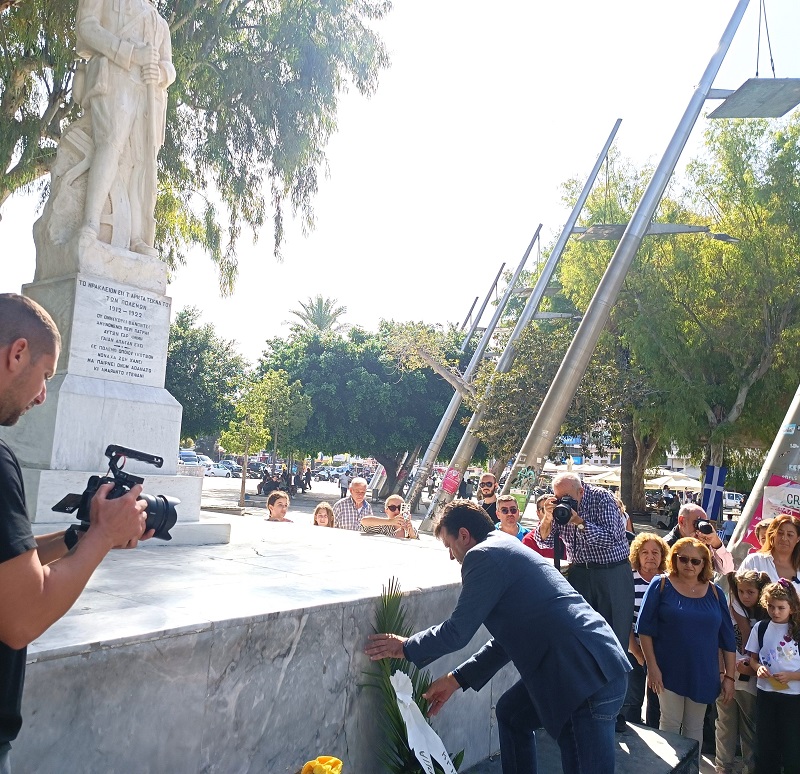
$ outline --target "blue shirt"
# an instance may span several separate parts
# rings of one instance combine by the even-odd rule
[[[667,578],[661,590],[661,581],[664,576],[658,575],[651,582],[645,594],[635,633],[652,637],[655,656],[666,689],[701,704],[713,704],[720,692],[720,675],[719,650],[736,652],[735,635],[724,592],[717,586],[710,583],[705,597],[699,598],[686,597],[678,592]]]
[[[518,524],[517,538],[521,541],[525,535],[531,531],[529,529],[525,528]],[[496,522],[494,526],[496,530],[501,530],[501,522]]]

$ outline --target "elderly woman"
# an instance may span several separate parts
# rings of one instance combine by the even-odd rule
[[[290,503],[288,494],[284,491],[280,491],[276,490],[269,494],[267,501],[267,507],[269,514],[266,520],[270,521],[285,522],[291,522],[291,519],[286,518],[286,514]]]
[[[496,503],[496,514],[499,519],[495,524],[495,528],[521,540],[531,531],[519,525],[520,512],[517,500],[511,495],[506,494],[498,497]]]
[[[361,519],[361,533],[366,534],[377,534],[390,536],[402,539],[417,539],[418,535],[411,522],[410,518],[405,518],[402,513],[402,507],[405,499],[401,496],[396,494],[390,496],[386,499],[384,507],[385,517],[373,516],[366,516]]]
[[[713,575],[711,555],[707,545],[693,537],[679,539],[673,546],[667,558],[668,574],[654,577],[645,594],[636,627],[647,668],[648,686],[659,695],[661,714],[659,730],[677,733],[702,743],[703,721],[707,705],[715,702],[721,691],[725,702],[731,701],[734,691],[736,646],[733,626],[722,589],[710,582]],[[721,653],[724,672],[719,672]]]
[[[633,622],[628,645],[628,656],[632,669],[629,675],[628,689],[622,712],[628,722],[641,723],[646,684],[645,658],[638,638],[635,632],[636,623],[645,593],[652,579],[665,571],[669,548],[663,538],[654,533],[642,532],[632,541],[629,559],[633,574],[635,597]],[[645,724],[652,728],[658,728],[660,716],[659,700],[657,694],[647,689],[647,702]]]
[[[736,574],[751,570],[766,573],[772,582],[777,582],[781,577],[792,581],[796,591],[800,592],[800,519],[791,515],[783,514],[772,519],[768,526],[762,548],[755,552],[746,555]]]

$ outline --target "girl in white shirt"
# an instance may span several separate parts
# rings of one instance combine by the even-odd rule
[[[756,705],[756,746],[755,755],[756,771],[760,774],[796,774],[800,772],[800,661],[800,602],[793,583],[783,578],[776,583],[769,584],[762,593],[761,605],[767,609],[770,622],[760,622],[752,629],[746,648],[750,658],[749,673],[756,667],[758,686]]]

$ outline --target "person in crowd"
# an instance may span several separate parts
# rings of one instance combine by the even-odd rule
[[[726,519],[724,522],[722,529],[722,534],[721,538],[724,545],[727,546],[735,530],[737,523],[733,518],[733,514],[729,512]]]
[[[303,476],[304,483],[307,490],[311,491],[311,482],[312,478],[311,469],[308,467],[306,467]]]
[[[676,525],[676,521],[680,507],[680,502],[678,497],[671,492],[668,485],[664,484],[661,497],[657,505],[663,510],[668,529],[674,529]]]
[[[429,499],[433,499],[434,492],[436,485],[436,478],[435,474],[431,473],[428,477],[426,481],[426,485],[428,490],[428,495]]]
[[[27,510],[21,469],[15,453],[0,439],[0,588],[4,589],[0,597],[0,772],[10,772],[10,743],[16,738],[22,724],[21,703],[26,664],[26,648],[71,608],[106,555],[114,548],[133,548],[140,541],[153,536],[153,530],[146,532],[146,502],[138,499],[142,491],[141,485],[135,485],[122,497],[107,499],[113,485],[103,483],[92,498],[90,508],[90,525],[85,532],[72,527],[62,531],[34,536]],[[14,426],[22,415],[45,402],[48,380],[55,374],[62,339],[52,317],[37,303],[19,294],[0,294],[0,426]]]
[[[348,494],[334,504],[334,526],[337,528],[357,531],[361,529],[362,518],[373,516],[372,508],[366,500],[367,483],[365,479],[356,476],[349,484]]]
[[[707,705],[714,703],[721,691],[725,702],[731,701],[734,693],[736,644],[733,627],[723,590],[711,582],[713,571],[710,551],[705,543],[694,537],[680,538],[671,548],[667,560],[668,575],[656,576],[647,589],[638,618],[636,630],[646,662],[648,686],[659,695],[661,716],[659,728],[702,742],[703,723]],[[724,663],[724,670],[720,674],[720,663]]]
[[[498,496],[496,503],[496,512],[498,520],[495,524],[495,528],[515,537],[521,541],[531,531],[519,525],[519,520],[521,516],[516,498],[507,494]]]
[[[498,484],[495,476],[489,472],[484,472],[479,479],[479,488],[480,504],[494,522],[498,521],[498,516],[496,511],[497,503]]]
[[[410,516],[404,517],[402,510],[404,500],[402,496],[395,494],[388,497],[385,502],[384,507],[385,517],[373,516],[364,516],[361,520],[361,531],[366,534],[380,534],[398,538],[417,539],[418,535],[411,522]]]
[[[635,600],[633,621],[628,646],[628,656],[632,669],[629,678],[628,690],[622,713],[628,722],[641,723],[644,698],[647,694],[645,725],[652,728],[658,728],[660,719],[660,709],[658,695],[647,687],[646,666],[644,655],[635,629],[639,613],[646,590],[653,578],[665,572],[669,548],[663,539],[657,534],[644,532],[637,535],[631,544],[629,560],[633,575]]]
[[[420,668],[467,645],[483,623],[492,637],[482,649],[451,672],[435,680],[424,694],[431,704],[430,715],[436,715],[456,690],[480,689],[510,660],[519,672],[520,680],[499,698],[496,708],[503,771],[507,774],[534,774],[537,770],[535,731],[542,727],[559,743],[564,774],[613,774],[615,767],[614,719],[624,699],[628,662],[612,630],[551,564],[499,530],[478,503],[456,499],[445,506],[433,532],[448,549],[450,558],[461,563],[462,589],[456,607],[447,621],[407,638],[387,633],[371,634],[365,650],[370,659],[406,658]]]
[[[734,562],[732,556],[720,539],[702,507],[691,502],[682,506],[679,511],[677,523],[671,532],[664,537],[666,542],[671,548],[680,538],[693,537],[705,543],[711,554],[713,571],[720,577],[734,570]]]
[[[754,772],[756,683],[749,674],[741,674],[742,663],[747,660],[745,646],[749,638],[752,627],[760,620],[767,618],[767,613],[759,604],[762,591],[770,582],[768,574],[752,571],[747,571],[741,575],[728,573],[728,586],[730,594],[729,609],[733,623],[737,648],[736,655],[736,668],[739,673],[735,685],[734,700],[727,703],[718,698],[716,707],[717,715],[715,726],[715,774],[734,774],[734,762],[737,746],[740,742],[745,773]]]
[[[349,489],[351,483],[351,479],[346,471],[342,471],[339,476],[338,480],[341,494],[341,498],[347,498]]]
[[[268,516],[265,520],[280,522],[291,522],[292,520],[285,517],[290,504],[289,496],[285,491],[275,490],[268,496],[267,501]]]
[[[800,518],[787,514],[781,514],[770,521],[762,547],[757,552],[748,554],[742,561],[738,573],[750,570],[765,572],[774,583],[783,577],[795,584],[795,588],[800,592]]]
[[[280,477],[277,473],[270,475],[269,469],[265,467],[262,473],[262,480],[257,487],[258,494],[264,495],[268,495],[273,491],[279,489],[281,484]]]
[[[616,492],[614,492],[613,497],[618,507],[624,522],[627,535],[627,537],[631,542],[635,535],[632,520],[627,511],[625,504]]]
[[[766,534],[769,526],[773,519],[771,517],[764,519],[762,519],[754,526],[753,533],[758,544],[758,547],[752,546],[748,553],[754,553],[759,551],[766,541]]]
[[[623,649],[627,649],[634,606],[634,594],[632,577],[628,561],[629,547],[622,518],[612,494],[603,488],[582,483],[578,474],[567,472],[556,476],[553,481],[553,495],[545,502],[544,515],[534,531],[535,538],[541,547],[552,548],[554,535],[558,533],[570,558],[569,581],[594,609],[598,611],[612,627]],[[566,523],[559,523],[553,519],[554,508],[561,499],[570,498],[565,504],[570,508],[571,515]]]
[[[753,627],[746,648],[749,657],[748,672],[752,673],[754,666],[757,676],[755,774],[798,774],[800,770],[800,659],[800,602],[795,586],[783,577],[779,582],[767,585],[762,593],[761,604],[768,611],[769,621],[760,622]]]
[[[320,502],[315,508],[313,515],[313,524],[316,526],[320,526],[333,528],[334,524],[334,515],[332,506],[327,501]]]
[[[552,548],[543,548],[539,546],[535,538],[534,531],[530,530],[522,539],[523,544],[532,549],[544,557],[552,559],[554,556],[554,552]],[[540,522],[544,517],[546,503],[551,496],[547,494],[543,494],[536,498],[537,517]]]

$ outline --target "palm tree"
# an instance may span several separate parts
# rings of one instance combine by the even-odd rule
[[[292,329],[306,330],[327,331],[334,332],[342,330],[344,325],[338,322],[339,318],[347,312],[346,306],[337,306],[337,299],[327,298],[318,295],[313,298],[308,298],[307,302],[299,301],[302,311],[290,310],[290,314],[295,315],[303,324],[296,323],[292,324]]]

